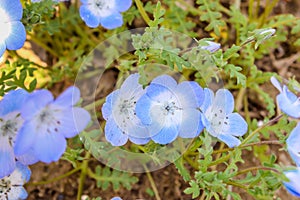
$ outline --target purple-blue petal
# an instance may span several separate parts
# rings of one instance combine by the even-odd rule
[[[3,116],[11,112],[15,111],[19,111],[25,102],[26,98],[27,98],[29,93],[27,92],[23,89],[19,89],[17,90],[12,90],[6,94],[0,102],[0,116]]]
[[[123,95],[130,96],[134,96],[138,94],[136,93],[141,93],[143,90],[142,85],[140,85],[138,81],[139,81],[139,74],[137,73],[133,74],[132,74],[126,78],[126,79],[123,83],[120,89],[120,95],[123,96]]]
[[[170,127],[165,127],[157,134],[153,136],[152,135],[152,140],[157,143],[160,144],[168,144],[172,142],[177,138],[178,134],[178,127],[176,126],[168,126]]]
[[[141,121],[142,124],[146,125],[150,125],[152,121],[150,113],[151,104],[152,102],[150,98],[146,95],[144,95],[137,101],[135,111],[137,116]]]
[[[113,119],[111,118],[106,122],[105,129],[105,136],[106,140],[112,144],[114,146],[121,146],[125,144],[128,140],[128,135],[124,134],[117,126]]]
[[[0,3],[0,8],[1,8],[9,15],[10,21],[17,21],[21,20],[23,12],[23,9],[20,0],[1,0]]]
[[[18,170],[22,175],[21,179],[25,182],[28,182],[29,181],[31,176],[31,172],[27,165],[25,165],[19,162],[16,162],[16,170]]]
[[[19,162],[24,165],[31,165],[37,163],[39,161],[34,152],[33,149],[29,149],[26,153],[16,157],[16,158],[18,161]]]
[[[114,92],[110,93],[106,98],[106,102],[103,104],[102,108],[101,112],[102,110],[102,115],[105,120],[109,120],[107,119],[111,116],[112,112],[112,97]]]
[[[0,142],[0,167],[0,179],[4,177],[9,175],[10,174],[14,171],[16,166],[15,157],[12,147],[10,147],[8,142],[4,141],[5,142]]]
[[[176,80],[172,77],[168,75],[163,75],[159,76],[152,80],[151,84],[159,85],[164,87],[168,89],[173,92],[175,92],[177,85],[177,84]]]
[[[285,176],[291,181],[287,182],[283,182],[284,185],[288,192],[297,197],[300,197],[300,186],[299,182],[300,178],[300,170],[298,167],[298,170],[296,170],[288,171],[284,172]]]
[[[67,107],[75,105],[80,99],[80,91],[77,87],[73,86],[72,86],[68,88],[65,91],[57,97],[53,103],[54,105],[58,105],[63,107]]]
[[[118,10],[116,11],[122,12],[126,11],[130,8],[132,4],[132,0],[115,0],[115,5],[117,6],[114,8]]]
[[[220,109],[224,109],[225,113],[228,114],[232,113],[234,109],[234,100],[233,96],[230,92],[229,90],[225,89],[219,89],[216,93],[213,104],[213,107],[219,107]]]
[[[228,123],[229,128],[230,129],[226,130],[226,134],[229,134],[235,136],[242,136],[246,133],[248,128],[248,124],[246,122],[242,117],[242,116],[237,113],[232,113],[228,115],[227,114],[228,119],[227,123]]]
[[[182,121],[179,127],[179,136],[183,138],[193,138],[199,135],[201,127],[199,127],[199,125],[203,124],[198,122],[201,121],[201,113],[197,110],[195,108],[191,108],[183,111]],[[203,125],[202,128],[203,130]]]
[[[6,49],[6,46],[5,41],[0,41],[0,59],[2,57]]]
[[[89,10],[88,5],[83,4],[83,6],[82,4],[79,10],[80,14],[80,16],[82,19],[86,24],[88,26],[92,28],[95,28],[99,26],[100,24],[100,17],[96,16]]]
[[[204,88],[204,100],[201,106],[200,107],[201,111],[204,112],[212,105],[214,98],[214,94],[212,90],[208,88]]]
[[[295,118],[299,118],[300,116],[300,102],[297,98],[297,96],[290,92],[285,88],[283,88],[283,92],[278,95],[277,96],[277,101],[280,108],[283,112],[290,116]]]
[[[5,41],[7,49],[12,50],[17,50],[23,47],[24,44],[26,39],[26,33],[24,25],[20,22],[18,21],[14,21],[16,22],[11,22],[11,32],[7,39]]]
[[[182,107],[185,108],[195,108],[200,107],[204,100],[204,93],[202,88],[196,82],[192,81],[184,81],[177,86],[175,93],[179,100]]]
[[[141,145],[147,144],[151,139],[152,138],[138,138],[130,136],[129,135],[129,139],[132,143],[136,144]]]
[[[103,27],[107,29],[114,29],[118,27],[121,27],[123,23],[123,17],[120,13],[116,12],[108,16],[104,17],[100,19],[100,22]]]
[[[288,138],[286,141],[287,145],[287,148],[290,155],[294,161],[297,165],[299,168],[300,166],[300,144],[300,123],[298,123],[296,127],[293,129]]]
[[[238,146],[241,144],[241,141],[237,138],[234,136],[227,134],[221,134],[217,136],[218,139],[222,141],[226,144],[231,148]]]

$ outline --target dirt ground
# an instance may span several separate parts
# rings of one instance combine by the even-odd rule
[[[79,172],[67,177],[51,183],[36,185],[37,182],[49,180],[68,172],[73,169],[72,165],[66,161],[61,161],[49,164],[38,163],[30,167],[32,171],[32,176],[30,181],[26,186],[29,195],[28,200],[75,200],[77,195],[78,181],[80,174]],[[256,63],[259,68],[265,71],[274,71],[284,77],[290,77],[294,74],[300,82],[300,67],[296,60],[300,55],[296,50],[291,50],[287,43],[281,43],[275,50]],[[146,174],[135,174],[139,179],[130,191],[123,189],[115,193],[110,186],[106,191],[102,191],[96,187],[95,181],[87,177],[84,187],[83,197],[94,197],[101,196],[103,199],[108,200],[115,196],[119,196],[126,200],[146,199],[151,200],[156,198],[147,192],[151,186],[148,178]],[[183,192],[188,185],[182,179],[172,164],[164,168],[151,173],[158,190],[160,196],[162,200],[187,200],[192,199],[190,195],[185,195]],[[300,17],[300,1],[296,0],[280,0],[278,6],[272,11],[275,13],[290,13]],[[279,159],[278,162],[288,165],[292,163],[287,153],[279,153],[279,146],[272,147],[266,154],[276,153]],[[113,84],[117,72],[107,73],[106,79],[107,83],[105,87],[100,89],[100,91],[107,94]],[[254,156],[245,151],[244,158],[247,162],[242,167],[253,166],[258,163]],[[297,200],[283,189],[281,189],[275,194],[285,200]],[[241,190],[233,189],[237,192],[246,200],[254,199]],[[253,116],[257,115],[255,107],[257,102],[254,98],[253,103]],[[275,98],[276,90],[267,84],[265,89],[273,91]],[[95,160],[90,163],[92,167],[96,166],[99,162]],[[248,1],[242,1],[242,4],[247,4]],[[229,2],[224,0],[224,2]]]

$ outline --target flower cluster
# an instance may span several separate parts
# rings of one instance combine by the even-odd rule
[[[80,15],[83,20],[86,24],[88,26],[92,28],[96,28],[100,25],[108,29],[113,29],[122,26],[123,22],[123,16],[122,18],[121,12],[123,12],[129,9],[132,3],[132,0],[81,0]]]
[[[90,120],[90,116],[88,112],[82,108],[73,106],[79,101],[80,95],[79,89],[75,87],[70,87],[57,98],[54,100],[53,95],[47,90],[38,90],[32,93],[29,93],[22,89],[11,91],[4,96],[0,103],[0,178],[7,176],[15,170],[16,164],[16,160],[25,165],[33,164],[39,161],[48,163],[59,159],[64,152],[66,147],[66,138],[73,137],[84,129]]]
[[[287,182],[284,182],[286,189],[292,194],[300,198],[300,187],[299,183],[300,179],[300,129],[300,123],[299,122],[295,128],[292,131],[286,141],[287,145],[287,149],[290,155],[296,164],[298,168],[295,170],[291,170],[284,172],[285,176],[291,181]],[[271,83],[281,92],[276,97],[279,107],[284,113],[293,118],[300,118],[300,98],[298,97],[288,89],[286,85],[281,86],[278,80],[274,77],[271,77]]]
[[[232,95],[228,90],[224,89],[217,91],[215,99],[212,91],[207,88],[203,89],[195,81],[185,81],[178,84],[171,76],[163,75],[155,78],[145,89],[138,83],[139,75],[134,73],[126,79],[120,89],[116,90],[107,97],[102,109],[103,116],[106,121],[105,132],[106,139],[114,146],[120,146],[125,144],[128,139],[137,144],[144,144],[152,140],[159,144],[167,144],[173,142],[178,136],[184,138],[192,138],[197,137],[204,128],[213,136],[218,138],[231,147],[238,146],[241,142],[234,136],[241,136],[245,134],[247,130],[247,125],[244,119],[238,113],[232,113],[234,104],[234,100]]]

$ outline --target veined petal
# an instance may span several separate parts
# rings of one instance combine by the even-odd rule
[[[201,111],[204,113],[212,104],[214,100],[214,94],[212,90],[208,88],[204,88],[204,100],[201,106],[200,107]]]
[[[298,103],[297,101],[296,103],[291,101],[291,99],[287,97],[287,96],[284,92],[277,95],[277,101],[280,108],[283,112],[290,116],[295,118],[299,118],[300,116],[300,102]],[[295,100],[298,101],[300,100]]]
[[[228,125],[229,129],[227,131],[226,129],[226,134],[228,134],[236,136],[242,136],[247,132],[248,126],[245,120],[237,113],[232,113],[228,115],[227,114],[228,120]]]
[[[157,143],[160,144],[168,144],[172,142],[177,138],[178,134],[178,127],[176,126],[172,126],[168,127],[165,127],[157,134],[153,136],[152,135],[152,140]]]
[[[16,158],[18,161],[20,163],[24,165],[31,165],[37,163],[39,161],[34,152],[33,149],[31,149],[26,152],[26,153],[16,157]]]
[[[58,123],[53,128],[57,127],[57,132],[50,134],[62,134],[64,137],[69,138],[73,137],[79,133],[86,128],[91,119],[90,115],[85,109],[77,107],[70,107],[72,108],[62,110],[61,112],[57,112],[55,117]]]
[[[203,90],[196,82],[192,81],[184,81],[178,85],[175,92],[183,108],[195,108],[200,107],[204,100],[204,94]]]
[[[26,101],[26,106],[23,106],[21,110],[21,114],[24,119],[30,119],[35,116],[37,112],[38,112],[42,109],[48,104],[53,101],[53,96],[50,91],[44,89],[42,90],[38,90],[34,92],[29,95],[27,100]]]
[[[216,137],[225,143],[231,148],[238,146],[241,144],[241,141],[237,138],[231,135],[227,134],[221,134]]]
[[[105,120],[109,120],[107,119],[111,116],[112,112],[112,97],[114,92],[110,93],[106,98],[106,102],[103,105],[101,111],[102,111],[102,115]]]
[[[300,144],[299,146],[300,140],[300,123],[298,123],[296,127],[293,129],[288,138],[286,141],[287,145],[287,149],[288,149],[290,155],[294,161],[297,165],[299,168],[300,166]]]
[[[152,121],[150,113],[151,106],[152,102],[150,98],[146,95],[144,95],[137,101],[135,111],[137,116],[141,121],[142,124],[146,125],[150,125]]]
[[[35,154],[38,159],[43,162],[48,163],[55,161],[58,161],[59,159],[65,151],[66,147],[66,140],[62,134],[55,134],[44,132],[46,133],[40,133],[36,134],[35,142],[32,147]]]
[[[3,116],[11,112],[20,110],[23,105],[25,102],[26,98],[27,98],[29,93],[27,92],[23,89],[20,89],[16,90],[12,90],[6,94],[2,100],[0,102],[0,116]]]
[[[183,138],[193,138],[199,135],[200,132],[198,132],[201,128],[198,126],[202,124],[198,122],[202,121],[201,120],[201,115],[200,111],[199,111],[194,108],[195,109],[190,108],[183,111],[182,122],[180,123],[179,130],[179,136]],[[202,128],[203,130],[203,125]]]
[[[16,50],[22,48],[25,42],[26,38],[26,33],[24,25],[20,22],[18,21],[9,22],[11,23],[11,31],[8,37],[5,41],[7,49],[12,50]]]
[[[283,182],[284,185],[288,191],[289,192],[295,196],[298,197],[300,197],[300,186],[299,182],[300,178],[300,170],[298,167],[298,170],[293,170],[284,172],[285,176],[291,181],[287,182]]]
[[[67,88],[62,94],[57,97],[53,103],[54,105],[58,105],[64,107],[72,106],[76,104],[80,99],[80,91],[77,87],[73,86]]]
[[[121,27],[123,23],[123,18],[121,14],[116,12],[108,16],[104,17],[100,19],[100,22],[103,27],[107,29],[114,29],[118,27]]]
[[[132,143],[136,144],[141,145],[147,144],[150,140],[150,138],[137,138],[130,136],[129,135],[129,139]]]
[[[120,89],[120,95],[123,96],[138,96],[140,97],[142,95],[143,91],[142,85],[140,85],[138,81],[139,81],[139,74],[137,73],[133,74],[132,74],[126,78],[126,79],[123,83]]]
[[[9,144],[6,138],[1,138],[2,141],[0,143],[0,179],[10,174],[14,171],[16,166],[15,157],[13,150],[13,148],[9,146]]]
[[[128,140],[128,135],[124,134],[117,126],[113,119],[111,118],[106,122],[105,129],[105,136],[106,140],[112,144],[114,146],[121,146],[125,144]]]
[[[2,8],[9,17],[9,21],[17,21],[21,20],[23,12],[23,9],[20,0],[1,0],[0,3],[0,11]]]
[[[92,28],[95,28],[99,26],[100,24],[100,17],[97,16],[92,13],[88,6],[89,5],[84,4],[82,5],[81,6],[79,10],[80,14],[80,16],[82,19],[86,24],[88,26]]]
[[[221,108],[226,112],[224,113],[229,114],[233,112],[234,106],[234,100],[233,95],[228,91],[230,90],[224,89],[219,89],[216,93],[216,95],[213,103],[213,107],[217,107]]]
[[[177,85],[177,83],[174,78],[168,75],[162,75],[160,76],[159,76],[152,80],[151,84],[159,85],[164,87],[170,90],[170,91],[175,92]]]
[[[132,0],[115,0],[115,4],[117,11],[122,12],[126,11],[130,8],[132,4]]]

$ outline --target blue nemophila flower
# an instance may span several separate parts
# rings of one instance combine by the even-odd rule
[[[31,174],[31,173],[30,169],[26,166],[21,164],[22,163],[17,162],[16,167],[12,174],[9,175],[1,179],[0,180],[0,199],[3,200],[22,200],[26,199],[28,195],[26,191],[23,186],[25,183],[29,181]]]
[[[22,15],[23,11],[22,6],[20,2],[20,0],[1,0],[0,3],[0,28],[1,26],[0,33],[0,57],[2,56],[6,49],[12,50],[16,50],[21,48],[23,46],[26,39],[26,33],[24,25],[20,22]]]
[[[119,197],[114,197],[110,200],[123,200]]]
[[[281,85],[275,77],[271,77],[271,81],[274,86],[280,91],[280,95],[279,93],[276,98],[279,106],[282,111],[286,114],[290,116],[295,118],[299,118],[300,116],[300,98],[295,95],[294,93],[290,92],[287,86],[285,85],[281,86]]]
[[[230,147],[238,146],[242,142],[235,136],[240,136],[244,135],[247,131],[247,124],[243,118],[237,113],[232,113],[234,109],[234,99],[231,93],[226,89],[219,89],[214,97],[212,90],[204,88],[205,98],[204,102],[200,108],[204,115],[203,122],[206,129],[212,136],[216,137],[225,143]]]
[[[24,104],[28,95],[26,91],[22,89],[18,89],[20,90],[11,91],[4,96],[4,97],[0,102],[0,178],[7,176],[12,173],[15,169],[16,163],[16,157],[14,153],[14,149],[15,141],[18,132],[23,124],[24,120],[20,114],[20,109]],[[32,152],[27,152],[27,153],[17,157],[17,159],[26,165],[35,163],[38,160],[33,156]]]
[[[121,12],[123,12],[129,9],[132,3],[132,0],[81,0],[80,15],[83,20],[86,24],[88,26],[92,28],[96,28],[100,25],[108,29],[113,29],[122,26],[123,22],[123,16],[122,18]]]
[[[293,159],[295,163],[296,163],[299,168],[300,166],[300,123],[297,124],[297,125],[290,134],[287,140],[286,139],[287,147],[288,151],[290,155]]]
[[[47,90],[38,90],[30,94],[26,100],[26,105],[21,108],[21,115],[25,121],[17,136],[15,146],[14,148],[16,155],[21,155],[31,150],[35,153],[34,154],[39,160],[47,163],[58,160],[64,152],[66,147],[66,138],[74,137],[85,128],[90,120],[90,115],[85,109],[77,107],[72,107],[80,100],[80,92],[78,88],[74,87],[70,87],[54,100],[53,95]]]
[[[210,51],[212,53],[220,49],[221,45],[221,44],[215,42],[209,41],[204,41],[208,44],[200,47],[201,49]]]
[[[286,188],[288,192],[296,196],[296,197],[300,197],[300,183],[299,185],[300,179],[300,168],[299,168],[295,170],[292,170],[284,172],[285,176],[291,181],[287,182],[283,182],[283,183]]]
[[[106,121],[105,130],[105,136],[107,140],[114,146],[120,146],[125,144],[129,140],[137,144],[144,144],[149,142],[149,134],[146,128],[142,125],[135,112],[136,103],[140,97],[145,93],[142,87],[138,82],[139,74],[132,74],[125,80],[120,89],[116,90],[106,97],[106,101],[102,108],[102,112],[103,116]]]
[[[154,79],[146,89],[146,93],[141,97],[136,106],[136,113],[144,125],[146,125],[150,133],[151,139],[155,142],[161,144],[167,144],[172,142],[179,136],[183,138],[193,138],[199,135],[203,128],[201,120],[201,113],[197,109],[203,101],[203,90],[196,82],[190,81],[185,81],[179,84],[170,76],[166,75],[162,75]]]

